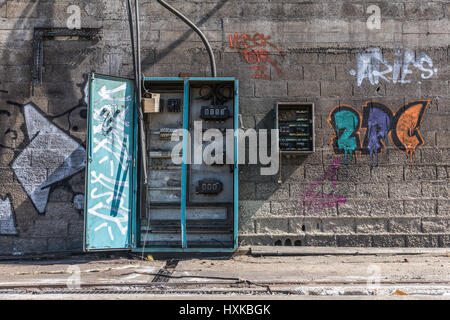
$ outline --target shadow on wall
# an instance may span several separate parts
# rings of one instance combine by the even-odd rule
[[[35,20],[33,27],[66,27],[66,21],[61,19],[55,3],[38,0],[31,2],[21,2],[20,12],[12,13],[18,18],[7,38],[2,44],[0,59],[0,88],[0,176],[3,181],[0,191],[0,242],[2,246],[0,253],[22,252],[27,247],[33,252],[44,251],[80,250],[82,246],[82,209],[84,186],[85,139],[87,111],[86,98],[87,76],[92,55],[98,53],[95,41],[73,41],[45,40],[44,45],[44,72],[42,86],[35,88],[34,96],[31,96],[31,66],[33,59],[33,46],[32,41],[16,38],[23,32],[32,32],[27,24]],[[4,1],[0,7],[7,6]],[[45,14],[45,18],[39,15]]]
[[[162,49],[157,52],[152,52],[142,59],[142,68],[144,71],[150,69],[170,53],[177,48],[191,36],[194,32],[189,26],[185,25],[187,30],[179,37],[175,40],[171,42],[168,46]],[[200,27],[210,20],[229,0],[221,0],[209,11],[205,14],[202,14],[202,17],[197,21],[192,20],[196,26]],[[172,70],[171,74],[168,74],[164,76],[178,76],[178,73],[182,70]],[[201,76],[210,75],[210,71],[205,70]],[[184,25],[184,22],[177,18],[176,24],[177,23],[181,24],[179,25]],[[159,6],[161,5],[155,2],[153,3],[146,3],[149,5]],[[202,65],[199,63],[199,68],[203,69]],[[191,73],[190,68],[187,73]],[[143,5],[146,5],[144,2]],[[173,16],[174,18],[177,16]],[[205,61],[207,61],[205,57]]]

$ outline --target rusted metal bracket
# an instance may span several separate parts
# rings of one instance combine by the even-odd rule
[[[85,40],[92,40],[96,38],[100,32],[101,28],[85,28],[79,29],[57,28],[34,28],[33,45],[33,54],[32,77],[32,83],[33,87],[42,85],[43,65],[43,41],[49,39],[53,39],[57,37],[74,37],[81,38]]]

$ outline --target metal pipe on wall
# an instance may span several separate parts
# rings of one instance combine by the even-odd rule
[[[137,53],[135,47],[134,29],[132,15],[131,0],[127,0],[127,7],[129,24],[130,32],[132,53],[133,61],[133,65],[135,81],[135,94],[138,112],[140,137],[140,142],[142,153],[143,178],[144,185],[147,185],[148,180],[147,173],[147,158],[146,143],[144,125],[143,114],[141,104],[141,98],[142,94],[141,89],[141,72],[140,49],[139,20],[139,5],[138,0],[135,0],[135,5],[137,41],[136,45],[137,47]]]
[[[162,0],[157,0],[159,3],[167,9],[178,17],[195,31],[200,37],[202,41],[206,48],[210,58],[211,71],[212,77],[217,77],[216,66],[215,58],[214,55],[213,51],[208,41],[205,36],[199,28],[191,21],[179,11],[164,1]]]

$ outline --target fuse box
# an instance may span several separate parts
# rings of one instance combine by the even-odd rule
[[[294,154],[311,153],[315,151],[314,120],[314,104],[306,102],[279,102],[276,106],[276,127],[279,131],[279,148],[281,154]]]
[[[138,142],[138,112],[132,98],[134,87],[131,80],[92,74],[90,81],[90,101],[88,125],[89,129],[87,147],[89,155],[86,176],[93,178],[86,181],[85,240],[85,250],[128,249],[139,252],[231,252],[237,248],[238,210],[238,191],[237,136],[234,131],[238,129],[238,82],[233,78],[143,78],[143,89],[159,99],[159,108],[152,108],[150,113],[144,113],[147,162],[147,168],[143,168],[139,157],[143,151]],[[215,151],[202,158],[203,151],[215,145],[221,145],[224,153],[214,161]],[[208,140],[205,135],[211,131],[224,136],[223,141]],[[203,135],[200,144],[194,142],[194,132],[198,124]],[[109,105],[118,105],[120,113],[103,114]],[[143,185],[141,178],[143,169],[147,171],[148,185]],[[178,152],[182,159],[180,163],[174,163],[174,153]],[[231,141],[225,137],[227,130],[231,132]],[[99,145],[104,147],[101,154],[96,153]],[[197,163],[194,158],[199,156],[201,161]],[[102,126],[108,129],[102,133]]]

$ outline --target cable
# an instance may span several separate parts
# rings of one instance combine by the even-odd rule
[[[168,10],[174,14],[178,17],[195,31],[200,37],[202,41],[206,48],[210,58],[211,71],[212,77],[217,77],[216,66],[216,64],[213,51],[208,41],[205,36],[199,28],[191,21],[179,11],[164,1],[162,0],[157,0],[158,2]]]
[[[131,0],[127,0],[127,6],[129,25],[131,42],[133,63],[135,87],[135,93],[136,101],[138,109],[139,127],[140,133],[140,141],[142,152],[142,163],[143,169],[144,185],[146,185],[148,180],[146,168],[147,164],[147,158],[145,136],[143,118],[140,96],[141,96],[140,89],[140,76],[139,72],[140,66],[138,70],[138,63],[136,55],[135,48],[135,42],[133,27],[133,22],[131,6]],[[137,15],[136,20],[137,27],[139,18]],[[139,13],[139,9],[137,9],[135,13]],[[138,0],[135,0],[137,6],[138,4]]]

